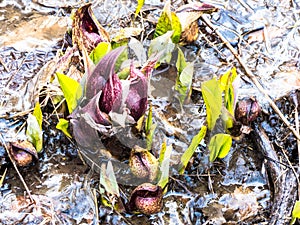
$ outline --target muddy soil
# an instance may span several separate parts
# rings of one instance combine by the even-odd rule
[[[188,61],[195,61],[195,69],[191,101],[182,107],[177,102],[173,92],[164,91],[173,88],[174,78],[172,67],[155,70],[150,84],[154,87],[150,100],[154,109],[154,121],[158,126],[154,140],[153,152],[157,154],[163,140],[167,139],[173,150],[171,159],[174,163],[187,147],[205,120],[205,110],[200,88],[202,82],[215,76],[219,76],[235,65],[241,77],[239,98],[255,95],[263,109],[259,119],[253,126],[253,131],[234,140],[230,153],[224,159],[209,163],[205,142],[198,147],[184,174],[171,173],[168,190],[163,199],[163,208],[161,212],[150,216],[141,214],[119,213],[103,205],[100,200],[99,174],[93,171],[82,159],[78,146],[74,140],[68,138],[56,128],[57,119],[51,103],[44,106],[43,115],[44,119],[43,128],[44,146],[38,160],[27,167],[19,169],[19,175],[7,155],[5,145],[11,141],[25,138],[24,123],[38,95],[34,86],[50,68],[44,66],[63,52],[68,44],[65,34],[71,23],[70,16],[71,10],[85,4],[77,1],[60,2],[46,1],[5,1],[0,3],[0,132],[1,136],[0,149],[0,177],[4,178],[1,188],[0,203],[0,224],[211,224],[289,224],[292,207],[297,197],[297,182],[293,168],[297,167],[299,158],[297,140],[269,105],[264,96],[256,89],[234,57],[214,32],[200,18],[199,23],[199,37],[195,42],[182,48]],[[299,77],[299,6],[297,1],[247,1],[212,2],[219,10],[208,16],[212,22],[238,51],[241,56],[263,85],[288,120],[294,125],[297,119],[296,109],[300,110]],[[94,12],[100,22],[109,32],[131,23],[136,4],[131,1],[119,1],[115,3],[104,1],[93,1]],[[144,12],[144,21],[145,37],[151,37],[152,21],[158,18],[164,4],[160,1],[145,1]],[[134,186],[122,183],[120,187],[123,200],[127,200]],[[20,176],[21,175],[31,194],[27,193]],[[181,5],[182,1],[174,1],[174,7]],[[142,22],[137,20],[133,26]]]

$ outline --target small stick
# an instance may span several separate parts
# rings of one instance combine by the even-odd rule
[[[226,46],[231,52],[238,61],[244,70],[247,76],[254,84],[257,88],[265,97],[273,109],[279,116],[286,125],[292,132],[298,140],[300,140],[300,136],[298,132],[294,129],[290,123],[284,116],[280,110],[276,105],[275,103],[268,94],[250,69],[249,68],[244,61],[233,47],[214,26],[210,21],[205,15],[200,16],[202,19],[207,25],[209,27],[214,31]]]
[[[10,72],[6,65],[1,57],[0,58],[0,63],[1,63],[3,67],[6,72]]]
[[[294,90],[291,95],[293,102],[295,106],[295,124],[297,132],[299,133],[299,118],[298,105],[298,101],[297,94]],[[298,175],[300,172],[300,141],[298,138],[297,140],[298,157],[299,158],[298,161]],[[300,184],[298,180],[298,199],[300,195]]]

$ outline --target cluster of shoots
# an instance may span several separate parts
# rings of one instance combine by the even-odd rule
[[[131,37],[126,36],[124,32],[112,40],[107,32],[98,22],[91,9],[91,4],[84,5],[74,13],[72,30],[73,48],[77,48],[82,56],[84,62],[85,72],[80,80],[73,79],[57,70],[56,79],[59,83],[67,105],[68,117],[59,119],[57,127],[70,138],[74,138],[80,147],[85,148],[100,136],[108,138],[117,132],[128,127],[138,127],[138,131],[146,140],[145,146],[133,145],[129,157],[129,167],[132,174],[142,181],[132,192],[130,197],[125,205],[120,199],[120,193],[116,176],[111,162],[101,165],[100,180],[101,187],[102,203],[120,211],[139,212],[146,214],[158,213],[161,209],[163,195],[167,190],[169,176],[170,158],[173,148],[162,142],[159,156],[154,156],[151,149],[156,126],[152,117],[152,108],[148,100],[149,81],[153,70],[163,63],[170,64],[173,52],[177,51],[176,67],[178,74],[174,88],[178,93],[181,105],[191,96],[194,63],[186,61],[180,45],[192,40],[197,37],[188,38],[185,33],[196,20],[204,13],[211,13],[217,9],[209,4],[194,3],[183,6],[175,12],[171,11],[170,2],[168,0],[158,21],[154,35],[147,50],[148,55],[140,51],[145,48],[142,43]],[[238,77],[234,67],[218,79],[214,78],[202,83],[201,90],[207,113],[206,125],[202,126],[192,140],[189,146],[182,155],[178,169],[178,173],[183,173],[195,151],[204,137],[209,134],[209,141],[207,145],[210,151],[210,161],[225,157],[228,153],[232,144],[232,135],[229,131],[238,124],[249,125],[259,114],[259,104],[253,99],[245,99],[236,105],[235,87],[234,82]],[[38,103],[34,112],[28,119],[27,134],[37,151],[42,150],[42,133],[41,129],[42,113]],[[136,55],[137,60],[128,58],[127,49],[134,44],[135,48],[130,48]],[[111,153],[109,149],[99,151],[101,156],[112,157]],[[191,10],[198,13],[193,13],[189,20],[184,20]],[[216,129],[216,124],[222,124],[222,131]],[[140,0],[136,16],[143,5]],[[12,149],[19,149],[18,144],[13,144]]]

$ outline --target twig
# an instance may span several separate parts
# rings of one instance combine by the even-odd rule
[[[248,12],[253,13],[254,13],[254,10],[250,7],[248,3],[247,3],[243,0],[238,0],[238,1]]]
[[[1,63],[3,67],[6,72],[10,72],[6,65],[1,57],[0,58],[0,65]]]
[[[25,182],[25,181],[19,171],[16,164],[11,155],[5,142],[3,135],[0,132],[0,138],[3,145],[13,165],[19,177],[25,188],[26,192],[27,192],[29,197],[31,201],[31,202],[35,202],[26,183]]]
[[[297,93],[294,91],[293,91],[290,96],[292,97],[292,100],[295,106],[295,126],[298,133],[299,133],[299,117],[298,106],[298,102]],[[298,155],[299,157],[300,155],[300,140],[298,139],[297,141]],[[300,156],[299,158],[299,162],[298,164],[300,169]]]
[[[276,105],[275,103],[268,94],[259,82],[258,80],[253,73],[249,68],[244,61],[233,47],[214,26],[207,17],[206,15],[202,15],[201,17],[203,21],[207,24],[207,26],[211,28],[224,43],[238,61],[245,72],[247,76],[254,84],[257,88],[265,97],[273,109],[279,116],[286,125],[292,132],[298,140],[300,140],[300,136],[298,132],[292,127],[290,123],[284,116],[280,110]]]
[[[295,107],[295,123],[296,129],[299,135],[299,120],[298,105],[298,101],[297,94],[294,90],[291,95],[293,103],[294,103]],[[298,175],[300,172],[300,141],[298,138],[297,140],[298,157]],[[300,198],[300,184],[298,179],[298,198]]]
[[[300,190],[299,191],[299,186],[300,184],[299,179],[297,175],[297,173],[289,159],[285,151],[282,147],[280,147],[281,151],[282,152],[284,156],[287,161],[288,165],[293,172],[296,178],[296,179],[298,186],[298,193]],[[298,194],[299,196],[299,193]]]

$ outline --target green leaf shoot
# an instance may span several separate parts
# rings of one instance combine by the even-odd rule
[[[4,180],[6,176],[7,169],[6,167],[1,177],[0,182],[0,188],[3,186]]]
[[[150,57],[153,55],[160,54],[160,56],[158,60],[158,65],[161,63],[168,63],[170,62],[172,57],[172,53],[175,47],[175,44],[172,42],[171,37],[172,36],[174,32],[173,31],[169,31],[164,34],[151,40],[148,52],[148,56]]]
[[[100,187],[101,201],[105,206],[110,207],[119,212],[125,211],[124,210],[124,206],[122,202],[119,197],[120,197],[120,193],[118,184],[115,175],[111,160],[106,163],[108,164],[102,163],[100,173]]]
[[[152,119],[153,114],[152,109],[152,104],[150,103],[148,112],[148,116],[146,120],[145,127],[145,132],[148,133],[150,132],[151,127],[153,123],[153,117]]]
[[[192,61],[191,63],[187,63],[187,64],[179,76],[179,80],[181,84],[185,87],[189,89],[192,83],[194,68],[194,64]]]
[[[232,114],[230,115],[234,115],[234,101],[235,97],[234,94],[233,82],[237,76],[236,68],[234,66],[232,69],[223,74],[219,80],[221,89],[225,93],[224,97],[224,101],[226,109]]]
[[[292,219],[290,223],[290,224],[294,224],[295,223],[297,218],[299,219],[300,217],[300,202],[298,199],[295,203],[292,213]]]
[[[61,73],[57,72],[56,74],[60,85],[67,103],[69,113],[72,113],[75,108],[76,108],[78,99],[82,96],[81,95],[82,92],[80,84],[75,80]]]
[[[160,153],[159,161],[160,165],[160,178],[157,185],[161,187],[165,190],[163,191],[167,191],[167,189],[164,189],[167,184],[168,184],[169,178],[169,172],[170,158],[172,150],[172,146],[166,146],[166,142],[165,141],[162,145],[162,147]]]
[[[228,134],[227,134],[220,133],[213,136],[210,141],[208,147],[210,151],[210,161],[213,162],[217,157],[219,158],[223,158],[227,155],[230,150],[232,143],[232,139],[230,135]]]
[[[69,126],[69,121],[65,119],[61,118],[60,117],[58,124],[57,123],[56,128],[62,131],[67,137],[72,138],[72,137],[68,130]]]
[[[39,152],[42,150],[43,146],[43,133],[41,128],[37,119],[34,115],[28,113],[26,134],[28,141],[32,143],[36,149],[37,152]]]
[[[150,103],[148,114],[148,116],[145,123],[145,132],[146,136],[147,148],[148,150],[152,150],[151,149],[153,138],[154,132],[156,128],[157,125],[155,124],[153,124],[152,110],[152,106]]]
[[[144,4],[145,0],[138,0],[138,4],[135,12],[135,17],[136,17],[138,13],[139,15],[139,13],[142,8]]]
[[[100,180],[100,184],[103,185],[104,188],[107,193],[117,197],[121,196],[120,195],[118,184],[116,179],[115,175],[111,161],[108,161],[107,165],[103,164],[101,165]]]
[[[203,82],[201,86],[202,91],[202,95],[206,106],[207,121],[208,129],[212,130],[215,125],[216,121],[219,117],[221,113],[222,105],[222,90],[221,90],[219,82],[217,81],[215,77],[213,79]]]
[[[175,13],[171,11],[170,1],[167,1],[165,4],[164,8],[158,21],[154,35],[154,39],[155,38],[164,34],[169,31],[174,31],[172,35],[172,40],[174,43],[178,43],[180,39],[181,33],[181,24],[179,19]]]
[[[111,44],[107,42],[101,42],[95,47],[97,48],[93,49],[89,56],[91,60],[92,60],[94,64],[97,64],[103,57],[105,55],[109,52],[111,51]]]
[[[42,112],[40,105],[40,104],[41,103],[37,102],[33,111],[33,116],[35,116],[40,128],[41,130],[42,128],[42,123],[43,119]]]
[[[226,73],[221,76],[219,80],[221,89],[224,93],[224,104],[227,111],[222,113],[222,119],[224,123],[226,130],[227,130],[233,126],[234,111],[235,103],[235,97],[236,99],[233,83],[235,79],[237,76],[236,68],[234,66],[232,69],[227,71]],[[226,115],[229,113],[231,116]]]
[[[120,72],[120,69],[122,65],[122,63],[128,59],[128,52],[126,51],[122,51],[122,52],[118,57],[115,64],[114,69],[115,73],[116,73]]]
[[[180,76],[181,72],[182,74],[183,69],[187,66],[187,62],[186,62],[184,54],[182,50],[178,47],[177,50],[178,48],[178,55],[176,63],[176,67]]]
[[[181,161],[179,169],[179,173],[182,175],[187,165],[195,151],[198,146],[203,138],[204,138],[206,134],[207,128],[206,126],[202,126],[200,130],[197,135],[194,136],[191,143],[188,148],[183,154],[181,158]]]
[[[179,99],[181,103],[183,103],[185,99],[189,98],[191,93],[191,86],[193,78],[194,68],[194,64],[192,61],[191,63],[187,63],[186,68],[185,66],[181,73],[180,75],[179,73],[177,80],[176,78],[175,91],[176,89],[179,93],[180,94]]]
[[[176,64],[176,67],[178,71],[178,76],[176,80],[175,88],[179,93],[180,94],[179,98],[181,103],[183,103],[186,98],[191,94],[191,89],[190,89],[192,82],[194,70],[194,64],[193,62],[189,63],[186,62],[185,59],[184,55],[181,49],[179,47],[178,50],[178,56]]]

